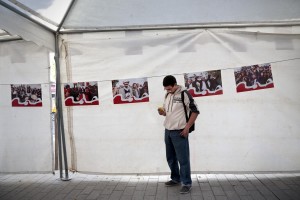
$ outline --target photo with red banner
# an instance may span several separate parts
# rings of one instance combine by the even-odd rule
[[[185,73],[184,76],[185,86],[190,93],[193,97],[201,97],[206,96],[219,95],[223,94],[222,82],[221,75],[221,70],[211,70],[213,71],[209,71],[190,73]]]
[[[114,104],[136,103],[143,102],[149,102],[149,96],[148,83],[147,78],[137,78],[135,79],[128,79],[116,80],[112,80],[112,86],[113,100]]]
[[[65,105],[68,106],[78,106],[95,105],[99,105],[98,92],[98,83],[96,82],[79,82],[75,83],[70,83],[64,84],[64,89]]]
[[[258,65],[246,66],[234,69],[234,73],[236,85],[236,91],[239,92],[244,92],[263,89],[274,88],[273,78],[272,74],[271,65],[270,63],[266,64],[262,64]]]
[[[41,84],[11,84],[11,93],[12,107],[42,107],[42,95]]]

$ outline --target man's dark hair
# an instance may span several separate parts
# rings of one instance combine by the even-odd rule
[[[170,75],[166,76],[163,80],[163,85],[164,87],[171,86],[175,86],[173,85],[177,84],[176,78],[174,76]]]

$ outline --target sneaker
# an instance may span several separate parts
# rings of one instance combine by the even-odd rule
[[[191,188],[191,186],[183,186],[180,191],[180,194],[186,194],[190,192]]]
[[[165,186],[169,187],[178,185],[179,183],[180,182],[176,182],[172,180],[171,180],[167,182],[165,182]]]

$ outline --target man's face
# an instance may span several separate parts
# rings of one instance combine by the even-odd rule
[[[123,84],[125,87],[126,89],[129,85],[129,82],[124,82]]]
[[[177,89],[176,85],[172,86],[167,86],[163,88],[169,93],[174,93]]]

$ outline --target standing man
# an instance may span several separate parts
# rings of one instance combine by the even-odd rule
[[[199,113],[197,106],[193,98],[183,86],[177,85],[176,77],[169,75],[163,79],[163,85],[165,90],[167,91],[163,107],[158,109],[158,113],[163,116],[165,116],[164,127],[165,125],[165,137],[166,155],[167,161],[171,171],[171,180],[165,183],[165,186],[175,186],[181,183],[182,187],[180,191],[181,194],[185,194],[190,192],[192,185],[190,165],[189,146],[188,136],[189,134],[189,129],[194,123]],[[192,112],[189,119],[187,122],[181,94],[183,91],[184,102],[188,113]]]

